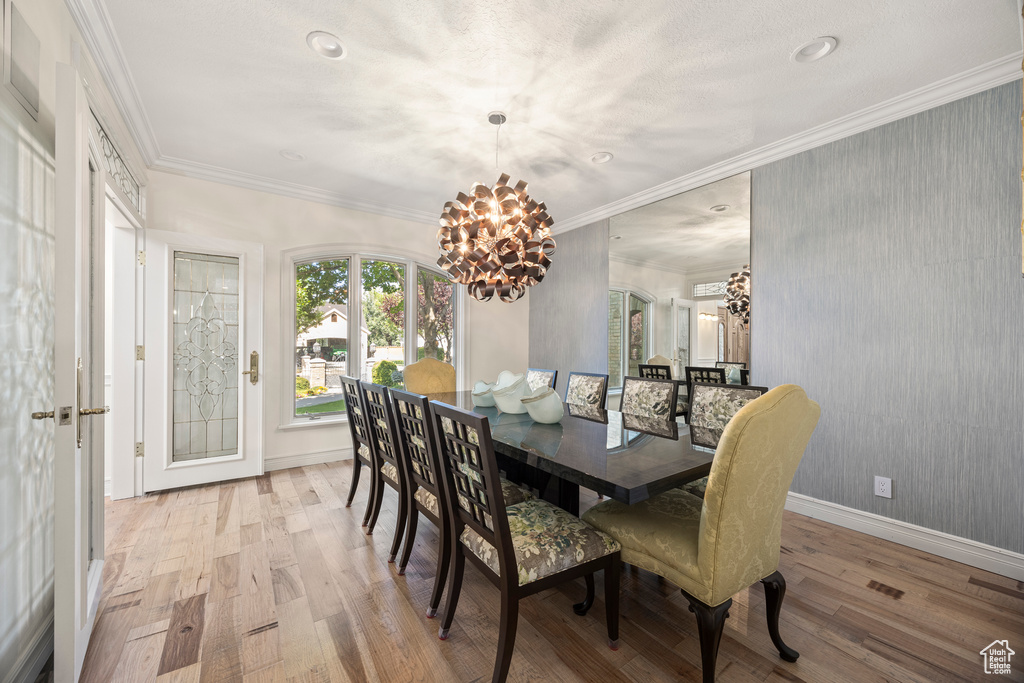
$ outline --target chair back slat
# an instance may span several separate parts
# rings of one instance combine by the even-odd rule
[[[736,385],[720,383],[698,383],[694,385],[690,403],[689,416],[690,437],[692,445],[708,448],[716,449],[726,426],[740,409],[748,403],[766,393],[769,388]]]
[[[511,539],[502,491],[487,418],[433,400],[430,405],[433,416],[439,455],[441,461],[451,509],[455,520],[456,540],[464,525],[470,527],[497,550],[502,568],[515,566],[511,546]]]
[[[433,423],[430,418],[429,400],[423,395],[392,389],[390,392],[394,407],[403,464],[409,480],[436,496],[440,502],[443,486],[440,478],[441,466],[435,440]]]
[[[608,375],[591,373],[571,372],[566,385],[565,401],[570,404],[591,406],[605,410],[608,390]]]
[[[692,397],[693,391],[693,385],[700,382],[707,383],[718,383],[722,384],[726,383],[726,372],[724,368],[716,368],[688,366],[684,368],[684,376],[686,384],[686,393],[688,401]]]
[[[399,460],[399,454],[400,450],[395,423],[395,419],[388,388],[384,386],[365,382],[360,382],[364,392],[366,417],[368,430],[372,437],[376,455],[381,460],[392,464],[402,472]]]
[[[678,384],[675,380],[667,379],[648,379],[637,377],[624,377],[620,409],[622,413],[646,417],[660,418],[666,420],[671,420],[675,419],[678,389]]]
[[[343,392],[354,451],[358,458],[359,445],[365,445],[372,453],[374,448],[368,426],[364,404],[363,393],[358,379],[344,375],[342,379]]]
[[[639,364],[639,375],[641,378],[660,379],[672,379],[670,366],[665,365],[643,364]]]

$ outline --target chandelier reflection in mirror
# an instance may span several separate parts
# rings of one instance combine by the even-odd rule
[[[522,297],[527,288],[542,281],[549,267],[556,245],[551,233],[552,221],[543,202],[537,203],[527,194],[527,183],[521,180],[513,187],[509,185],[510,176],[503,173],[492,188],[478,182],[471,187],[469,195],[460,192],[455,201],[445,202],[437,236],[440,254],[437,263],[455,283],[467,285],[469,294],[480,301],[489,301],[496,293],[502,301],[511,303]],[[504,114],[494,112],[488,117],[491,123],[499,126],[506,120]]]
[[[750,303],[750,266],[746,264],[741,272],[733,273],[728,281],[724,298],[727,310],[733,315],[740,317],[744,325],[749,325]]]

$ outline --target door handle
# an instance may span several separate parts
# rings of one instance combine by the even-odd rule
[[[42,420],[54,417],[54,411],[44,411],[34,412],[30,415],[33,420]]]
[[[80,407],[82,405],[82,387],[83,363],[81,358],[78,358],[77,364],[76,387],[76,404],[79,408],[77,412],[76,429],[77,447],[81,449],[82,443],[82,416],[88,416],[109,413],[110,408],[106,406],[99,408],[92,408],[84,409]]]
[[[110,408],[107,406],[103,406],[105,407],[99,408],[83,409],[79,410],[79,416],[85,416],[105,414],[110,412]]]
[[[257,351],[252,351],[250,355],[250,369],[242,372],[242,375],[249,375],[251,384],[256,385],[259,379],[259,355]]]

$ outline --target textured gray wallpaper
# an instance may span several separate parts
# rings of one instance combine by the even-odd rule
[[[823,415],[793,484],[795,492],[1024,553],[1024,281],[1021,277],[1021,83],[1017,81],[754,170],[752,181],[753,366],[759,384],[799,383],[821,406]],[[893,477],[893,500],[872,496],[875,474]]]
[[[557,247],[552,266],[544,280],[530,290],[530,336],[529,361],[531,367],[559,370],[557,392],[563,395],[569,372],[574,370],[607,374],[608,362],[608,244],[609,232],[608,221],[605,220],[556,236]]]

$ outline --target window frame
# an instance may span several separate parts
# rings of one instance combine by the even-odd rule
[[[345,370],[346,375],[351,376],[363,360],[361,346],[358,342],[360,324],[362,320],[362,261],[388,261],[405,267],[406,291],[404,342],[406,366],[415,361],[418,354],[416,320],[418,312],[418,295],[419,273],[421,269],[445,277],[442,270],[431,264],[421,255],[400,250],[362,245],[355,248],[342,244],[326,244],[288,250],[282,253],[281,302],[283,323],[282,338],[284,369],[294,365],[296,312],[296,267],[300,264],[317,261],[349,259],[348,310],[348,343]],[[455,315],[452,346],[457,387],[464,388],[469,346],[465,339],[467,310],[465,288],[453,284],[452,307]],[[294,383],[286,383],[281,392],[282,402],[279,429],[303,429],[348,422],[346,413],[324,416],[295,416]]]
[[[641,301],[645,307],[644,316],[646,328],[640,362],[645,362],[651,355],[653,340],[653,315],[657,302],[657,298],[644,290],[623,286],[609,285],[608,292],[619,292],[623,294],[621,317],[620,352],[620,365],[623,377],[628,376],[629,355],[629,336],[630,328],[629,305],[630,298],[633,297]],[[621,394],[622,384],[612,386],[612,378],[609,374],[609,394]]]

